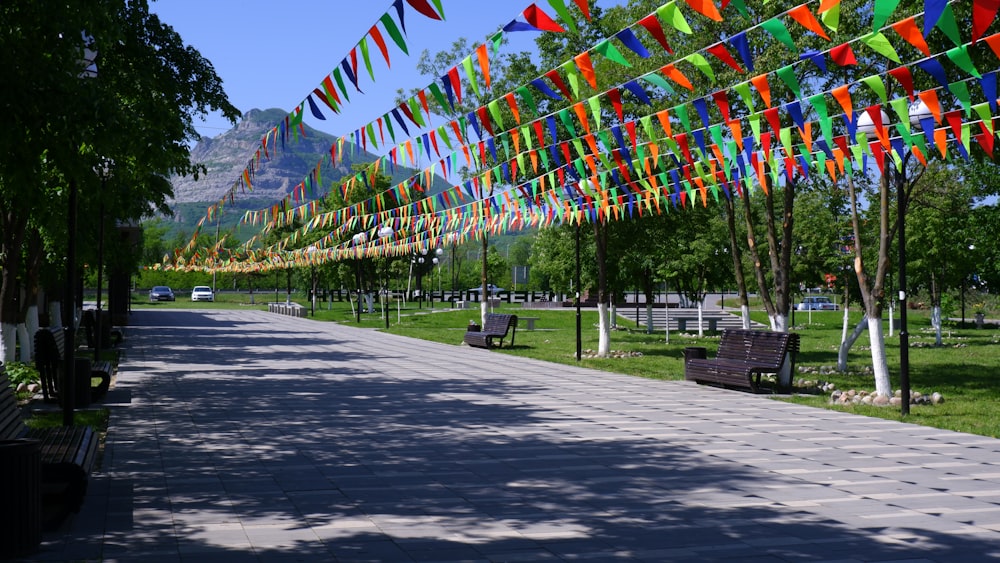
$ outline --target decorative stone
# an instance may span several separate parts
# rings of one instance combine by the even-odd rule
[[[876,406],[887,406],[890,402],[890,398],[882,395],[875,395],[872,400],[872,404]]]
[[[902,405],[902,398],[900,397],[893,397],[889,400],[889,404],[892,406],[896,406],[898,407]]]
[[[32,383],[27,385],[27,390],[32,393],[36,393],[40,392],[41,388],[39,384],[35,383]]]
[[[17,393],[24,393],[28,391],[28,387],[26,383],[22,382],[17,385],[16,390]]]
[[[931,395],[931,403],[936,405],[944,403],[944,398],[940,393],[936,392]]]

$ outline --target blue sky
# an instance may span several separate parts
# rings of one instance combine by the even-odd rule
[[[293,0],[286,2],[255,0],[157,0],[150,5],[163,22],[174,27],[185,41],[212,62],[232,103],[242,112],[255,108],[280,108],[289,111],[303,100],[331,72],[384,13],[391,10],[392,0]],[[392,68],[387,69],[377,49],[371,46],[375,83],[362,71],[361,85],[366,95],[352,95],[345,112],[324,122],[308,119],[309,125],[334,134],[345,134],[375,119],[391,108],[396,91],[426,86],[430,80],[415,71],[420,52],[426,49],[434,52],[446,49],[460,36],[476,44],[516,17],[530,4],[530,0],[443,0],[446,22],[430,20],[406,5],[407,44],[410,54],[405,56],[386,35]],[[215,115],[198,128],[202,135],[213,137],[230,128],[230,123]],[[530,50],[535,33],[519,33],[506,50]],[[545,1],[538,4],[552,14]]]

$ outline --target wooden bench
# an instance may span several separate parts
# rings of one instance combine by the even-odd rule
[[[498,347],[502,347],[504,339],[510,331],[510,341],[508,346],[512,347],[514,344],[518,319],[517,315],[509,314],[505,314],[487,313],[484,326],[478,331],[466,331],[464,338],[464,342],[471,346],[492,349],[495,339],[499,340]]]
[[[57,520],[68,511],[77,512],[82,504],[87,488],[88,476],[92,470],[97,457],[98,437],[92,428],[80,426],[47,428],[29,428],[24,423],[14,390],[6,373],[0,373],[0,440],[33,440],[39,443],[41,470],[40,477],[42,504],[45,509],[44,520],[50,524]],[[0,485],[7,487],[20,485],[7,482]]]
[[[43,398],[44,402],[58,402],[59,396],[60,379],[65,366],[64,361],[66,352],[65,333],[61,327],[40,328],[35,335],[35,364],[40,376]],[[88,404],[92,401],[99,400],[107,393],[113,368],[112,362],[107,361],[89,362],[86,385],[76,388],[84,387],[89,390],[89,397],[78,397],[77,401],[81,404]],[[97,387],[91,387],[91,378],[100,378],[101,382]],[[78,364],[87,364],[87,362],[78,362]],[[76,374],[78,378],[82,374]]]
[[[723,332],[715,359],[688,357],[685,361],[685,379],[702,384],[711,384],[729,388],[752,391],[756,393],[761,391],[761,375],[767,373],[779,374],[787,357],[789,364],[788,368],[794,372],[795,356],[799,349],[799,335],[781,332],[727,329]]]

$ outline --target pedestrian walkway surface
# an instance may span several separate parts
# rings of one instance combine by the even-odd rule
[[[93,476],[85,507],[57,533],[47,533],[36,560],[168,561],[984,561],[1000,558],[1000,440],[788,404],[767,398],[678,382],[657,381],[512,357],[496,352],[419,341],[345,326],[254,311],[139,310],[131,315],[126,353],[111,402],[111,422],[101,466]]]

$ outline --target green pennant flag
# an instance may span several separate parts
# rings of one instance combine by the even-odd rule
[[[832,122],[830,121],[825,95],[821,93],[808,98],[808,100],[816,112],[818,117],[822,135],[828,146],[832,146],[833,140]]]
[[[642,127],[648,141],[653,141],[656,137],[656,135],[651,121],[652,117],[648,115],[640,118],[640,123]]]
[[[503,134],[500,138],[501,142],[504,152],[504,160],[511,160],[512,156],[510,155],[512,154],[510,149],[509,134]]]
[[[383,115],[382,120],[388,132],[390,137],[395,144],[396,141],[394,131],[391,121],[390,115],[391,114],[387,113]]]
[[[413,115],[414,120],[418,126],[422,127],[426,127],[422,113],[422,109],[420,104],[416,97],[412,97],[407,101]]]
[[[721,124],[715,124],[709,127],[709,132],[714,144],[720,148],[720,151],[724,146],[724,141],[722,135],[722,128]]]
[[[727,141],[726,145],[728,153],[732,159],[735,159],[738,154],[738,146],[734,138]],[[732,166],[727,164],[724,168],[725,175],[728,180],[732,180]]]
[[[749,82],[744,82],[734,86],[733,89],[737,92],[748,109],[751,113],[755,112],[752,95]]]
[[[972,106],[972,110],[979,116],[983,124],[990,133],[994,133],[993,121],[993,117],[989,106],[989,102],[984,102],[979,104]]]
[[[437,132],[438,136],[444,143],[446,147],[450,150],[454,150],[449,136],[446,131],[445,127],[442,125],[437,128]]]
[[[971,106],[971,97],[968,88],[967,83],[963,81],[959,81],[949,84],[949,91],[958,99],[962,106],[964,111],[967,116],[970,114]]]
[[[359,47],[361,51],[363,61],[366,69],[372,81],[374,81],[374,76],[370,59],[369,51],[367,43],[367,36],[364,36],[359,43]]]
[[[540,155],[543,167],[546,170],[550,169],[550,165],[548,157],[548,151],[542,150],[538,151],[539,156]]]
[[[577,133],[572,123],[572,120],[569,115],[568,109],[564,108],[558,112],[558,116],[560,120],[573,137],[577,137]]]
[[[529,89],[525,86],[522,86],[516,89],[517,94],[521,97],[522,103],[537,115],[538,111],[537,106],[533,97]]]
[[[909,102],[906,97],[892,99],[888,104],[897,115],[897,126],[905,130],[908,135],[910,128]]]
[[[443,22],[445,20],[445,16],[441,0],[432,0],[437,12]]]
[[[785,151],[786,155],[792,154],[791,127],[782,127],[779,131],[779,138],[782,145]]]
[[[406,43],[395,22],[387,12],[381,16],[380,20],[387,32],[403,53],[408,55],[408,51]]]
[[[631,64],[614,45],[611,41],[606,39],[593,48],[594,51],[600,54],[609,60],[629,68],[633,66]]]
[[[432,94],[433,98],[441,108],[442,113],[446,113],[450,112],[450,106],[439,86],[437,81],[430,83],[428,88]]]
[[[729,3],[732,5],[740,12],[743,17],[748,18],[750,17],[749,12],[744,1],[745,0],[733,0]]]
[[[488,109],[495,122],[498,124],[501,130],[505,130],[506,128],[503,121],[501,112],[499,106],[499,100],[492,100],[487,106]]]
[[[876,0],[874,7],[874,15],[872,29],[874,31],[879,31],[897,7],[901,0]]]
[[[525,140],[526,148],[530,150],[533,149],[533,142],[529,126],[525,125],[520,128],[522,138]]]
[[[946,54],[953,63],[967,73],[981,80],[982,76],[975,66],[968,52],[968,46],[963,45],[951,49],[946,52]]]
[[[642,77],[639,78],[651,84],[664,90],[667,96],[672,96],[676,95],[676,92],[670,83],[661,75],[657,71],[640,76]]]
[[[887,103],[887,95],[886,88],[880,76],[878,75],[871,75],[860,80],[863,83],[876,94],[883,105]]]
[[[582,140],[578,138],[572,139],[572,143],[579,157],[585,157],[587,154],[584,147]]]
[[[895,49],[883,33],[876,32],[859,38],[863,43],[876,52],[897,63],[901,63],[899,56]]]
[[[838,2],[820,16],[822,23],[834,32],[838,32],[841,11],[840,10],[840,3]]]
[[[548,0],[548,2],[555,11],[560,19],[571,31],[576,32],[577,28],[576,23],[568,10],[564,1],[562,0]]]
[[[580,96],[579,93],[579,86],[580,78],[575,65],[572,61],[568,61],[559,67],[566,73],[570,88],[574,100],[578,100]]]
[[[793,65],[788,65],[776,71],[778,76],[790,90],[794,95],[797,100],[802,97],[800,85],[796,76]]]
[[[672,109],[674,113],[678,118],[682,127],[685,132],[689,132],[693,129],[691,129],[687,106],[686,104],[682,104],[674,107]]]
[[[589,106],[594,120],[596,129],[601,129],[601,123],[602,113],[600,103],[600,95],[590,97],[587,101]]]
[[[518,153],[516,157],[516,162],[517,160],[519,170],[526,170],[526,168],[524,158],[524,153]]]
[[[899,121],[893,124],[899,135],[906,146],[912,146],[911,133],[911,129],[908,117],[908,111],[904,109],[902,111],[907,114],[907,118],[906,121]],[[901,100],[906,106],[907,100],[906,98],[900,98],[889,103],[898,114],[900,110],[896,108],[894,102]]]
[[[683,13],[678,9],[674,0],[671,1],[657,9],[657,16],[662,20],[679,32],[691,35],[693,31],[684,17]]]
[[[826,171],[826,165],[827,157],[825,151],[820,150],[816,152],[816,164],[815,169],[821,173]],[[808,154],[808,151],[804,151],[804,154]]]
[[[776,18],[773,18],[760,24],[761,27],[776,39],[784,44],[793,51],[797,52],[794,42],[788,30],[782,21]]]
[[[953,11],[951,5],[946,3],[939,19],[936,25],[957,47],[963,44],[963,43],[957,22]]]
[[[579,177],[586,177],[586,169],[582,158],[577,158],[573,160],[573,164],[576,170]],[[579,144],[579,139],[575,142]]]
[[[504,33],[501,29],[488,39],[491,43],[493,53],[494,57],[497,53],[498,54],[503,42]]]
[[[711,66],[704,56],[699,53],[693,53],[684,58],[705,75],[709,79],[710,83],[715,83],[715,75]]]
[[[754,113],[747,116],[747,118],[750,124],[754,139],[759,142],[761,133],[761,122],[762,114],[758,113]]]
[[[470,85],[477,97],[481,96],[473,65],[472,56],[468,55],[461,63],[469,80]]]
[[[343,79],[340,70],[339,66],[333,70],[332,74],[339,89],[346,101],[350,101],[347,90],[345,87]]]

